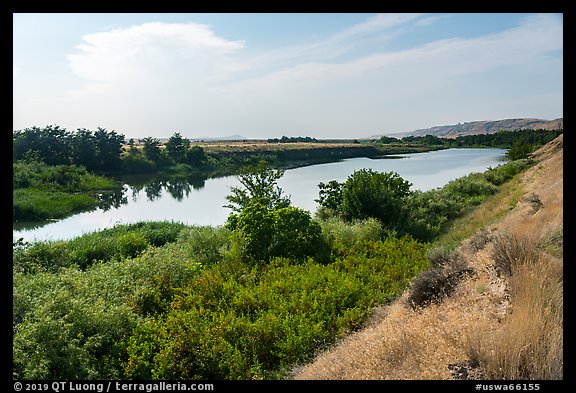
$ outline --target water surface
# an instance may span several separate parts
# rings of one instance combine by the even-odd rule
[[[226,204],[225,196],[230,194],[230,187],[241,185],[235,175],[202,181],[166,180],[156,179],[148,183],[141,181],[126,182],[120,203],[108,208],[79,214],[34,228],[13,230],[13,239],[22,238],[26,241],[71,239],[85,233],[111,227],[117,224],[125,224],[143,221],[173,221],[188,224],[217,226],[224,224],[231,210],[222,206]],[[472,148],[450,149],[422,153],[405,154],[385,159],[353,158],[331,163],[320,164],[287,170],[278,184],[290,198],[293,205],[314,213],[317,208],[318,183],[333,180],[342,182],[357,169],[368,168],[382,172],[394,171],[412,184],[411,189],[425,191],[443,186],[450,181],[474,172],[483,172],[490,167],[494,167],[502,163],[506,150],[489,148],[476,149]]]

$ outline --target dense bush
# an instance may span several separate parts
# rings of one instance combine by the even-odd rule
[[[15,248],[13,255],[13,266],[17,269],[23,271],[36,271],[37,269],[55,271],[62,267],[77,266],[84,269],[96,261],[105,261],[114,258],[134,257],[141,253],[150,245],[159,246],[176,241],[181,230],[187,226],[183,224],[170,222],[140,222],[140,223],[120,225],[92,233],[85,234],[74,239],[66,241],[38,241],[24,247]]]
[[[220,265],[216,265],[194,278],[173,302],[165,317],[140,325],[129,341],[126,374],[129,378],[162,379],[236,379],[273,378],[293,365],[310,360],[317,350],[328,345],[347,332],[360,326],[373,306],[394,298],[413,276],[425,266],[424,246],[408,238],[390,238],[385,241],[360,242],[332,264],[324,265],[310,260],[301,264],[294,264],[292,260],[281,258],[274,259],[265,265],[252,266],[244,265],[232,273],[225,272]]]
[[[325,248],[322,236],[322,230],[319,224],[311,218],[310,214],[302,209],[290,206],[272,210],[259,202],[254,202],[246,207],[239,215],[232,214],[227,221],[226,227],[233,231],[240,231],[246,242],[246,256],[256,261],[268,260],[275,257],[284,257],[291,258],[297,261],[302,261],[311,256],[320,257]]]
[[[122,258],[116,254],[106,261],[89,263],[82,271],[74,266],[35,272],[14,268],[13,322],[14,336],[14,378],[32,379],[215,378],[233,379],[259,377],[274,378],[293,364],[309,360],[315,352],[363,323],[371,307],[394,298],[414,275],[425,267],[425,246],[409,238],[389,238],[385,241],[369,240],[371,236],[359,229],[367,224],[357,224],[355,241],[345,240],[346,235],[336,235],[334,242],[350,244],[349,248],[342,248],[332,264],[321,264],[312,259],[296,264],[294,259],[272,258],[268,264],[247,264],[238,259],[232,269],[230,263],[239,256],[234,249],[236,233],[223,228],[191,227],[178,231],[177,241],[157,248],[150,246],[135,258]],[[51,255],[50,263],[64,263],[76,243],[43,244],[28,249]],[[139,244],[145,231],[123,232],[114,228],[115,235],[126,240],[123,244]],[[102,243],[102,238],[92,233],[93,243]]]
[[[411,194],[410,188],[411,184],[395,172],[379,172],[369,169],[356,170],[343,184],[333,181],[319,184],[320,192],[317,201],[320,205],[319,217],[326,218],[332,215],[340,217],[349,222],[371,218],[379,220],[385,230],[401,231],[405,225],[408,212],[405,207],[406,198]]]
[[[199,264],[187,256],[177,243],[160,248],[150,248],[137,259],[110,260],[106,263],[96,263],[84,271],[71,267],[62,269],[54,273],[22,273],[15,269],[13,275],[13,374],[16,379],[120,379],[124,377],[123,369],[126,356],[126,343],[136,326],[143,323],[143,318],[163,312],[175,294],[176,289],[184,285],[199,272]]]
[[[209,266],[222,261],[232,247],[232,240],[230,230],[222,226],[217,228],[209,226],[192,226],[184,229],[178,234],[178,242],[184,245],[188,252],[192,256],[203,265]]]
[[[343,253],[352,246],[362,242],[382,240],[384,234],[381,223],[378,220],[371,218],[361,221],[356,221],[352,223],[348,223],[341,219],[336,217],[331,217],[327,219],[318,221],[322,228],[322,233],[325,242],[332,252],[338,254]]]
[[[100,202],[94,191],[110,190],[118,188],[117,183],[109,179],[88,173],[84,167],[68,165],[49,166],[35,160],[13,162],[13,221],[38,221],[53,218],[62,218],[74,213],[96,208]]]
[[[142,155],[133,154],[129,154],[124,157],[122,161],[122,169],[124,173],[132,174],[143,173],[152,173],[156,171],[157,167],[156,163],[148,159]]]

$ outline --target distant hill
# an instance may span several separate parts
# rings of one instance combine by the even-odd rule
[[[498,131],[506,131],[526,129],[548,129],[550,130],[563,128],[563,118],[550,120],[531,118],[520,118],[516,119],[507,119],[491,121],[477,121],[460,123],[453,125],[436,126],[429,128],[416,130],[411,132],[389,133],[384,135],[398,138],[402,138],[408,136],[417,136],[432,135],[445,138],[454,138],[459,136],[494,133]],[[383,135],[379,135],[371,138],[378,138]]]

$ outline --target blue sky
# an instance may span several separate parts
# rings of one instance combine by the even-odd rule
[[[563,117],[563,14],[463,13],[404,14],[324,13],[202,13],[196,14],[140,13],[14,13],[13,18],[13,130],[54,124],[71,130],[102,127],[132,137],[168,137],[178,131],[187,138],[240,134],[248,138],[307,136],[319,138],[359,138],[469,121],[527,117],[550,119]]]

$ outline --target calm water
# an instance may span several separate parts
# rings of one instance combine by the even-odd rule
[[[231,176],[190,183],[183,181],[158,181],[146,183],[135,181],[124,185],[124,192],[112,207],[79,214],[35,228],[27,229],[13,230],[13,239],[22,237],[26,241],[70,239],[85,233],[111,227],[117,224],[126,224],[141,221],[172,221],[198,225],[223,225],[231,210],[222,206],[226,204],[225,198],[230,192],[230,186],[241,186],[235,176]],[[506,149],[449,149],[432,152],[400,155],[398,159],[382,159],[354,158],[332,163],[321,164],[287,170],[278,183],[286,195],[290,196],[293,205],[312,212],[316,211],[317,203],[313,200],[318,198],[318,183],[333,180],[342,182],[357,169],[368,168],[382,172],[394,171],[412,184],[412,190],[418,189],[424,191],[441,187],[450,181],[473,172],[483,172],[489,167],[495,167],[503,162]]]

